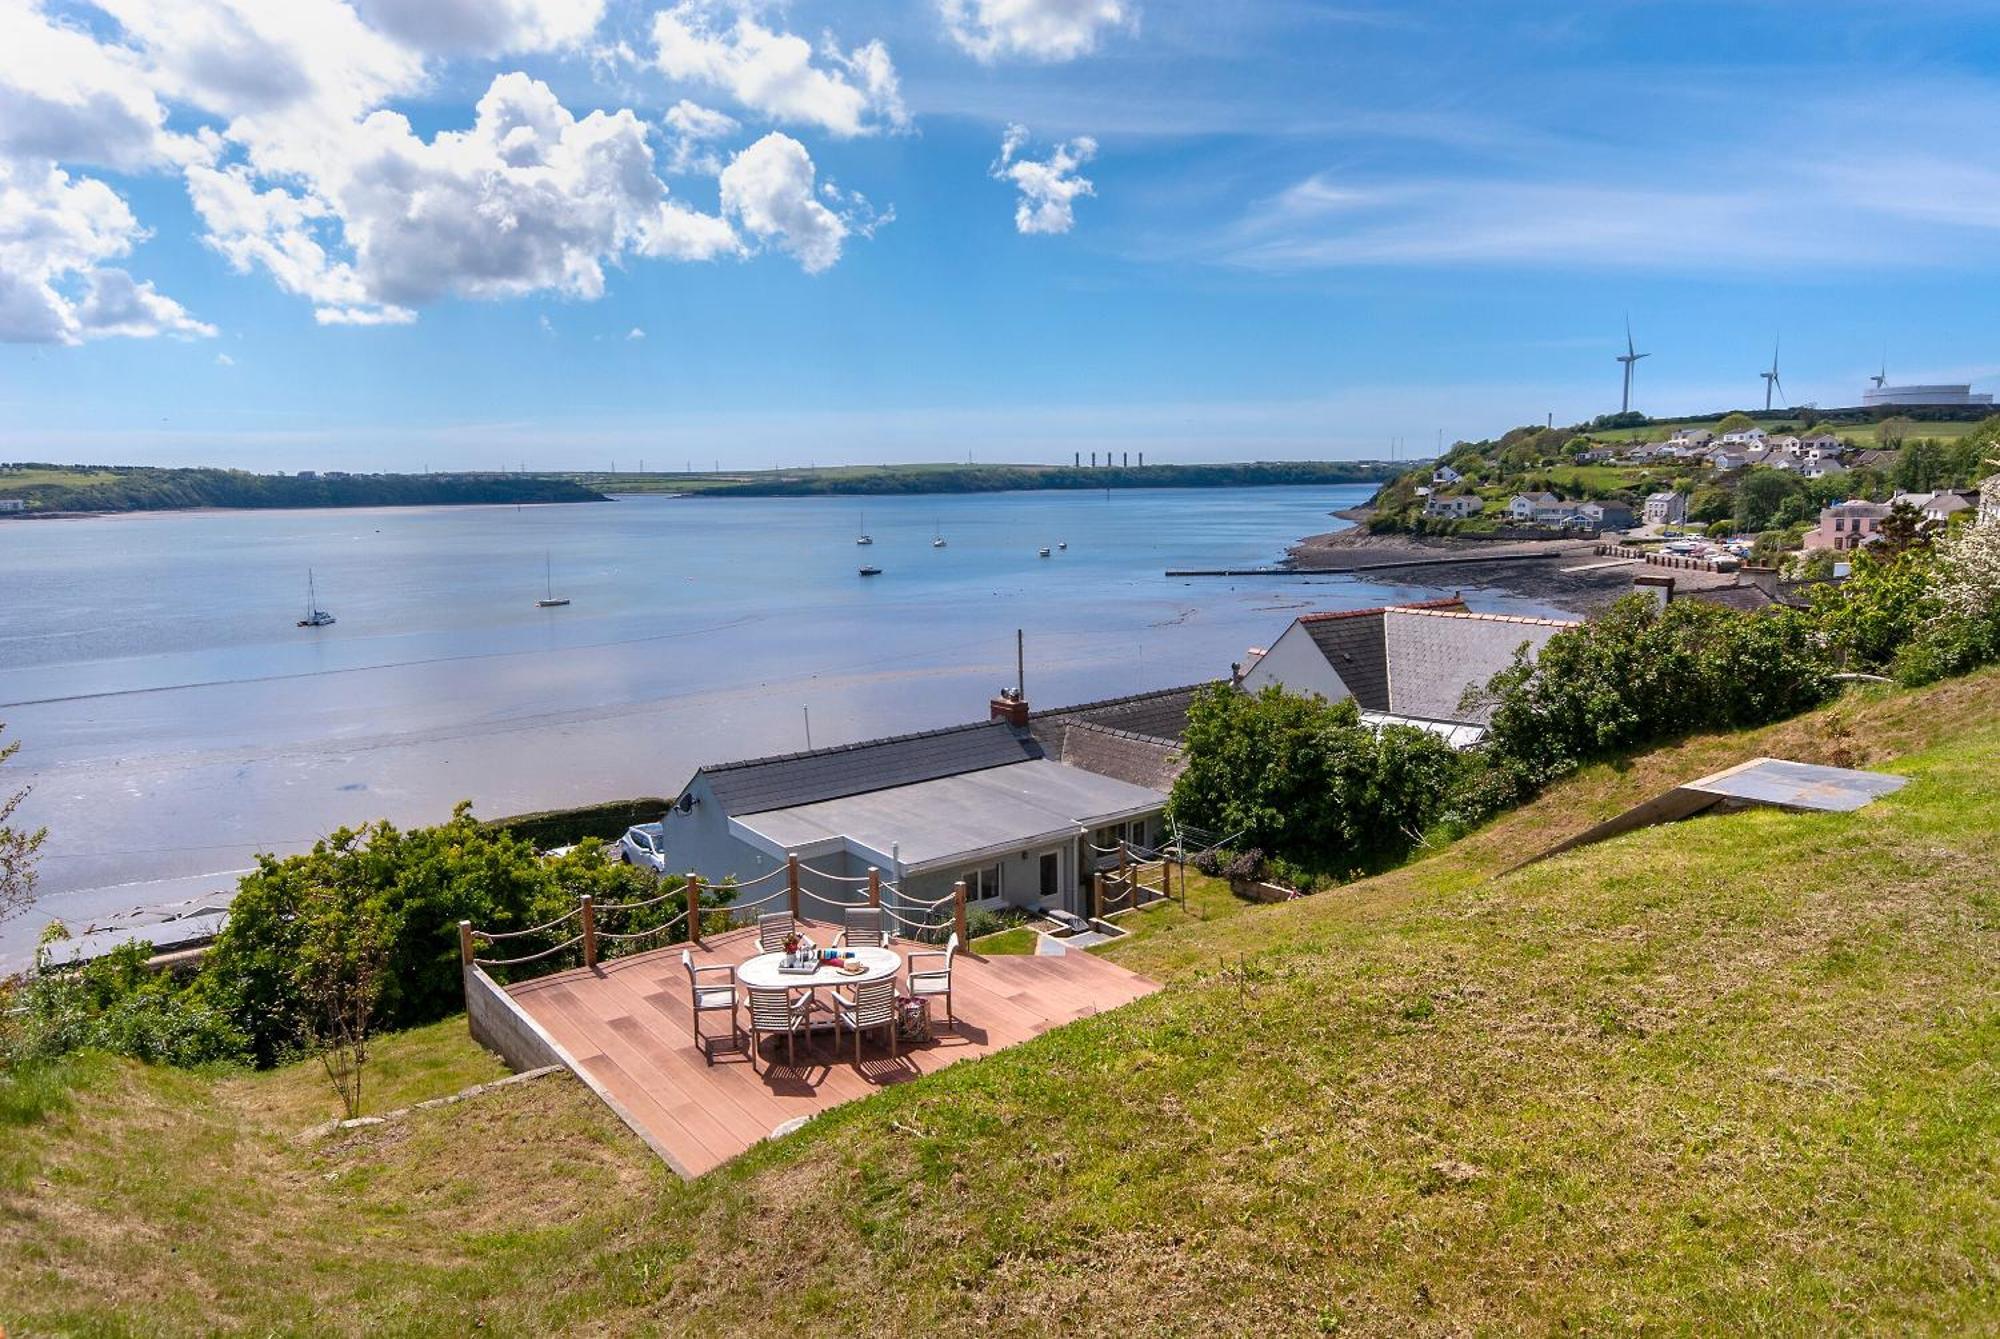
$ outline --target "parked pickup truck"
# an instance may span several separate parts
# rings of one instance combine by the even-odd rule
[[[667,863],[662,822],[635,825],[628,828],[618,843],[618,854],[624,862],[649,869],[658,874],[665,875]]]

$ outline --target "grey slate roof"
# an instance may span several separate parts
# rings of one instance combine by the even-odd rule
[[[1515,650],[1526,642],[1536,654],[1554,634],[1575,624],[1560,620],[1409,607],[1384,611],[1383,634],[1389,666],[1389,709],[1397,714],[1439,720],[1487,722],[1492,708],[1460,706],[1467,689],[1481,686],[1512,663]]]
[[[1178,742],[1186,730],[1188,710],[1195,694],[1207,684],[1193,684],[1031,713],[1030,730],[1052,758],[1064,760],[1066,729],[1070,724],[1080,722],[1154,740]]]
[[[1021,738],[1007,723],[998,720],[809,751],[710,766],[700,769],[725,812],[738,816],[857,795],[1042,758],[1042,748],[1033,738]]]
[[[1072,720],[1064,726],[1061,760],[1068,765],[1161,792],[1169,791],[1186,764],[1174,742],[1115,729],[1082,720]]]
[[[1307,614],[1298,619],[1362,710],[1390,711],[1389,669],[1384,628],[1384,607],[1362,610]],[[1443,599],[1414,603],[1403,607],[1421,609],[1464,609],[1463,601],[1456,596]]]

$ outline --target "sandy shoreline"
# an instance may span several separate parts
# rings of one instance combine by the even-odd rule
[[[1355,529],[1309,536],[1290,546],[1284,565],[1297,570],[1344,571],[1398,578],[1444,590],[1491,589],[1545,602],[1577,614],[1588,614],[1631,590],[1633,576],[1646,568],[1636,563],[1602,566],[1592,540],[1488,541],[1445,537],[1371,534],[1357,524]],[[1729,584],[1730,578],[1692,572],[1675,572],[1682,585]],[[1366,521],[1365,509],[1336,514],[1345,520]]]

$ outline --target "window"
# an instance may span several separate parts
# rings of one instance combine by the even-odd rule
[[[966,884],[967,903],[978,902],[998,897],[1000,893],[1000,869],[997,864],[964,872],[960,877]]]

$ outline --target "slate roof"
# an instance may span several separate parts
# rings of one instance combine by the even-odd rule
[[[1196,693],[1207,684],[1193,684],[1030,713],[1030,731],[1053,759],[1064,760],[1066,726],[1075,723],[1085,723],[1155,740],[1178,742],[1185,732],[1189,707]]]
[[[722,808],[731,815],[740,816],[878,791],[1038,759],[1045,755],[1037,740],[1020,737],[1006,722],[994,721],[866,741],[812,751],[708,766],[701,769]]]
[[[1297,619],[1363,710],[1390,711],[1388,662],[1383,622],[1386,608],[1306,614]],[[1400,606],[1415,609],[1463,610],[1466,606],[1457,596]]]
[[[1160,792],[1168,792],[1186,764],[1174,742],[1114,729],[1078,719],[1065,724],[1061,759],[1065,764]]]
[[[1382,632],[1389,667],[1388,710],[1398,714],[1429,719],[1486,722],[1492,708],[1463,709],[1460,702],[1469,688],[1483,685],[1494,675],[1512,664],[1514,653],[1525,641],[1536,654],[1556,632],[1576,625],[1569,621],[1407,605],[1385,611]]]

